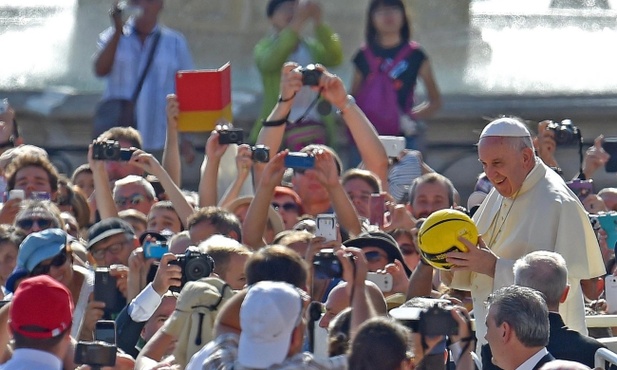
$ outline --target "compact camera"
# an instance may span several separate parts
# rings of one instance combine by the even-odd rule
[[[98,160],[113,161],[128,161],[131,157],[135,150],[125,148],[121,148],[118,141],[109,140],[107,141],[101,141],[93,143],[92,152],[92,159]]]
[[[321,77],[323,72],[317,69],[314,64],[310,64],[305,67],[306,68],[300,67],[296,70],[302,74],[302,84],[308,86],[318,86]]]
[[[560,146],[571,145],[580,143],[582,139],[581,133],[578,127],[573,125],[570,119],[564,119],[559,123],[551,121],[548,125],[546,129],[554,131],[554,138],[557,145]]]
[[[242,144],[244,140],[244,133],[243,129],[239,128],[232,128],[218,131],[219,135],[219,144]]]
[[[420,298],[415,301],[422,303],[423,308],[415,306],[402,306],[389,311],[391,316],[415,332],[428,336],[456,335],[458,332],[458,324],[451,314],[452,307],[449,301],[439,299],[425,298]]]
[[[200,252],[193,247],[189,247],[185,253],[176,255],[176,260],[170,262],[170,264],[179,265],[182,269],[181,287],[170,286],[171,291],[179,292],[188,281],[195,281],[210,275],[214,269],[214,260],[210,255]]]
[[[169,247],[165,242],[157,241],[149,241],[144,244],[143,249],[145,259],[152,258],[159,260],[169,251]]]
[[[285,167],[288,168],[304,170],[307,169],[314,168],[315,162],[315,158],[312,154],[300,152],[289,152],[286,156],[284,162]]]
[[[76,344],[74,355],[74,362],[77,364],[84,364],[97,367],[108,366],[115,366],[116,362],[117,348],[116,346],[102,341],[86,342],[81,341]]]
[[[315,255],[313,259],[314,275],[317,278],[322,279],[341,278],[343,271],[342,266],[338,258],[334,253],[333,249],[323,249]]]
[[[251,146],[251,159],[256,162],[266,163],[269,162],[270,156],[270,149],[268,146],[262,145]]]

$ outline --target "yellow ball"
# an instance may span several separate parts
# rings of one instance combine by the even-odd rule
[[[478,240],[478,231],[476,226],[472,219],[464,213],[456,210],[448,209],[444,209],[433,213],[424,221],[418,233],[418,242],[420,251],[423,258],[426,262],[437,269],[448,270],[453,266],[446,261],[446,253],[453,251],[468,252],[467,246],[457,239],[463,237],[476,245]]]

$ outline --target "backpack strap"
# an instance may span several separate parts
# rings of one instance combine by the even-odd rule
[[[384,72],[389,75],[393,68],[403,60],[409,56],[413,51],[417,49],[417,43],[413,42],[408,42],[398,51],[388,69],[387,68]],[[364,55],[369,67],[369,73],[377,72],[380,70],[382,59],[375,56],[371,49],[368,45],[364,45],[361,49]]]
[[[377,58],[368,45],[363,45],[362,50],[369,67],[369,73],[371,73],[378,72],[380,68],[382,62],[381,58]]]
[[[409,42],[408,42],[398,51],[388,69],[383,72],[387,73],[389,75],[392,70],[403,60],[407,58],[417,47],[415,43]]]

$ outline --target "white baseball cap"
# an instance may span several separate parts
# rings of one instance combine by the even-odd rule
[[[285,282],[263,281],[255,284],[250,287],[240,309],[240,320],[241,332],[238,351],[238,363],[244,367],[264,369],[283,362],[287,356],[290,346],[292,332],[301,322],[303,307],[303,297],[308,298],[306,294],[298,288]]]

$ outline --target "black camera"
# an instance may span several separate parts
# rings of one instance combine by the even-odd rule
[[[323,249],[315,255],[313,259],[314,275],[317,278],[322,279],[341,278],[343,271],[342,265],[332,249]]]
[[[101,141],[93,143],[92,152],[92,159],[98,160],[115,161],[128,161],[131,157],[135,150],[125,148],[121,148],[118,141],[109,140],[107,141]]]
[[[194,247],[189,247],[184,254],[176,254],[176,260],[170,262],[170,264],[179,265],[182,269],[181,287],[171,286],[170,291],[179,292],[188,281],[195,281],[210,275],[214,269],[214,260],[209,254],[202,253]]]
[[[268,146],[262,145],[251,146],[251,159],[256,162],[266,163],[269,162],[270,156],[270,149]]]
[[[242,144],[244,140],[244,133],[243,129],[239,128],[233,129],[227,129],[218,131],[219,135],[219,144]]]
[[[302,75],[302,84],[308,86],[318,86],[321,77],[323,72],[317,69],[314,64],[308,64],[305,68],[299,67],[298,70]]]
[[[115,366],[116,362],[117,348],[115,345],[100,341],[88,342],[79,341],[76,345],[74,355],[74,362],[77,364],[84,364],[97,367],[108,366]]]
[[[428,336],[456,335],[458,332],[458,324],[451,314],[452,307],[449,301],[437,299],[418,297],[411,300],[402,306],[389,311],[391,316],[415,332]]]
[[[576,144],[580,143],[582,138],[581,133],[578,127],[573,125],[570,119],[564,119],[559,123],[551,121],[548,125],[547,129],[554,131],[554,137],[555,141],[558,146],[563,146]]]

